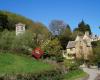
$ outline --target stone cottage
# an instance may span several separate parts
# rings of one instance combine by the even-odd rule
[[[89,35],[89,32],[85,32],[84,36],[79,36],[78,34],[75,40],[76,41],[69,41],[67,47],[66,46],[66,51],[63,55],[66,59],[70,59],[81,58],[82,57],[87,60],[89,55],[92,55],[93,51],[92,53],[92,47],[91,42],[94,41],[98,40],[98,37],[94,37],[91,35]]]

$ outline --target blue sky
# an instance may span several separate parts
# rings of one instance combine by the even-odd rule
[[[20,14],[29,18],[33,20],[33,21],[37,21],[41,22],[47,26],[49,25],[50,21],[55,19],[62,20],[66,23],[70,25],[72,29],[76,27],[77,27],[78,23],[83,19],[86,23],[90,24],[91,28],[93,33],[98,34],[100,35],[100,29],[99,31],[98,26],[100,26],[100,0],[1,0],[0,3],[0,10],[5,10],[16,13]]]

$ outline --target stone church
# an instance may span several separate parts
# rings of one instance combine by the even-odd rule
[[[63,53],[63,56],[67,59],[83,58],[82,57],[86,60],[88,60],[88,56],[93,54],[91,42],[94,41],[100,40],[99,39],[97,36],[89,35],[89,32],[85,32],[84,36],[79,36],[78,34],[75,40],[76,41],[69,41],[67,46],[66,49],[65,53]]]

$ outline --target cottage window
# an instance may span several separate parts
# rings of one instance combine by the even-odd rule
[[[70,51],[73,51],[73,48],[71,48]]]

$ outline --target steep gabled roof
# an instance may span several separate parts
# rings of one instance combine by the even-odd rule
[[[69,41],[67,47],[68,48],[74,48],[76,44],[76,41]]]
[[[76,41],[81,41],[83,38],[83,36],[80,36],[78,34],[75,40]]]

